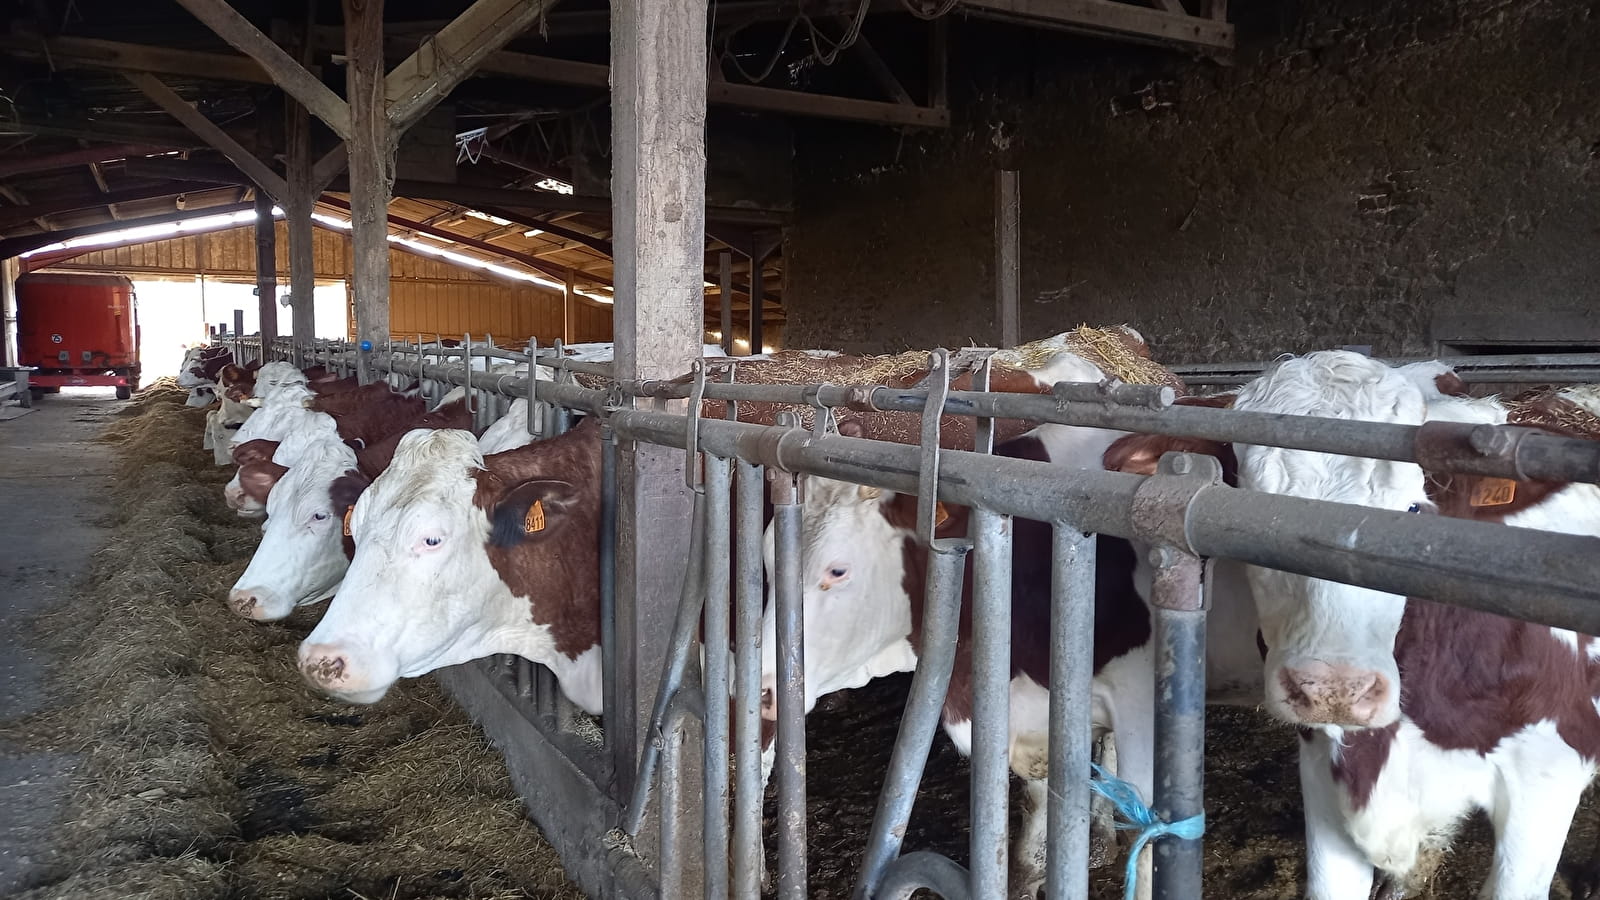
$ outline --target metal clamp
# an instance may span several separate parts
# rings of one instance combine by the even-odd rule
[[[725,417],[727,421],[738,421],[738,400],[728,399],[725,403]],[[729,384],[736,384],[736,370],[737,362],[730,362],[723,371],[722,383]]]
[[[975,420],[974,437],[974,452],[991,455],[994,448],[994,419],[990,417],[980,417]],[[992,359],[988,356],[984,356],[973,369],[971,391],[985,393],[989,391]]]
[[[1190,505],[1201,492],[1222,486],[1222,464],[1214,457],[1202,454],[1167,452],[1158,461],[1156,474],[1145,479],[1135,493],[1130,510],[1132,523],[1141,538],[1155,545],[1175,548],[1186,554],[1194,554],[1187,532],[1187,512]]]
[[[917,515],[917,536],[925,546],[932,543],[937,525],[937,491],[940,461],[941,421],[950,387],[948,351],[940,347],[930,354],[929,372],[925,379],[928,383],[928,396],[922,417],[921,440],[921,463],[919,473]]]
[[[815,436],[822,437],[832,433],[837,433],[837,424],[831,407],[822,403],[819,396],[822,391],[833,386],[826,383],[806,385],[803,391],[803,397],[813,411],[813,424],[812,431]]]

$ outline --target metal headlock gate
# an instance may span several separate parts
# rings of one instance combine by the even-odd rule
[[[814,475],[918,495],[918,534],[930,546],[922,650],[863,858],[855,897],[904,897],[921,887],[947,898],[1006,898],[1011,548],[1011,516],[1053,525],[1047,897],[1084,898],[1088,889],[1090,725],[1095,534],[1104,533],[1152,545],[1157,681],[1155,812],[1168,823],[1202,813],[1205,605],[1201,587],[1202,559],[1222,557],[1406,596],[1416,596],[1588,633],[1600,633],[1597,539],[1238,490],[1220,485],[1220,469],[1211,457],[1168,453],[1155,476],[1063,469],[1046,463],[989,455],[994,417],[1216,439],[1424,464],[1430,469],[1519,479],[1600,482],[1600,443],[1554,437],[1517,427],[1431,422],[1415,427],[1174,405],[1170,389],[1120,384],[1060,384],[1050,396],[950,390],[944,352],[937,351],[926,389],[737,384],[708,381],[699,363],[692,383],[645,381],[592,390],[575,382],[573,374],[607,376],[610,366],[466,341],[458,349],[407,343],[373,350],[327,341],[297,352],[287,339],[265,348],[265,356],[425,380],[434,399],[450,386],[467,386],[485,425],[515,400],[531,399],[529,432],[549,436],[565,428],[571,410],[600,417],[604,439],[601,600],[605,723],[621,713],[615,682],[617,605],[611,568],[616,540],[616,455],[621,441],[683,449],[693,491],[693,547],[666,660],[637,760],[620,756],[606,729],[597,744],[583,714],[562,702],[550,672],[523,661],[482,663],[537,732],[557,747],[611,805],[603,827],[576,810],[535,810],[536,819],[592,830],[576,839],[606,851],[606,895],[680,897],[689,893],[677,815],[655,816],[659,850],[639,846],[651,810],[670,810],[700,794],[700,884],[706,897],[757,898],[762,855],[759,634],[764,600],[762,491],[772,501],[776,556],[778,896],[806,896],[804,684],[799,555],[804,476]],[[936,729],[954,657],[966,557],[974,565],[974,695],[969,868],[933,852],[902,852],[901,841]],[[825,428],[833,407],[922,413],[920,446],[846,437]],[[1168,837],[1155,845],[1154,897],[1188,900],[1201,896],[1201,838]],[[810,431],[791,417],[772,427],[733,421],[743,401],[811,406],[821,413]],[[932,540],[935,498],[974,508],[965,539]],[[940,412],[977,418],[977,445],[971,452],[939,449]],[[703,733],[700,785],[684,784],[684,735],[697,722]],[[553,381],[473,369],[478,359],[549,367]],[[695,678],[702,612],[706,647],[734,647],[731,673],[726,653],[709,653]],[[687,415],[644,408],[634,401],[690,400]],[[728,420],[701,418],[699,400],[728,400]],[[237,342],[240,358],[262,358],[259,342]],[[713,564],[737,551],[738,569]]]

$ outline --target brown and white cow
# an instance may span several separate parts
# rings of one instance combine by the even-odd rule
[[[396,680],[497,653],[511,653],[548,666],[555,674],[565,694],[583,710],[598,715],[602,706],[598,579],[600,451],[598,423],[586,419],[564,435],[485,457],[470,432],[454,430],[414,431],[401,438],[389,468],[362,493],[349,519],[356,552],[341,587],[320,623],[300,647],[300,669],[314,685],[341,699],[361,703],[376,702]]]
[[[1481,895],[1498,900],[1546,898],[1576,805],[1600,758],[1600,643],[1586,635],[1279,571],[1247,567],[1266,647],[1267,709],[1301,729],[1300,765],[1307,824],[1308,896],[1322,900],[1367,898],[1376,869],[1402,885],[1417,871],[1421,853],[1444,844],[1464,816],[1477,808],[1488,813],[1498,836],[1494,859]],[[1414,464],[1236,444],[1240,487],[1392,510],[1468,512],[1471,518],[1584,535],[1600,534],[1600,492],[1592,485],[1544,485],[1522,481],[1493,495],[1509,502],[1486,505],[1474,479],[1431,479]],[[1417,425],[1435,413],[1467,421],[1474,408],[1485,421],[1505,421],[1506,408],[1496,400],[1444,404],[1416,378],[1356,354],[1330,351],[1285,361],[1239,391],[1235,409]],[[1592,393],[1579,389],[1560,398],[1589,410]]]
[[[345,533],[345,516],[366,484],[385,470],[402,436],[415,429],[467,428],[472,420],[463,398],[412,418],[387,437],[357,452],[350,442],[324,432],[292,436],[273,448],[271,458],[243,463],[240,475],[245,491],[264,502],[267,514],[262,539],[250,562],[229,593],[228,604],[238,614],[261,622],[284,618],[297,607],[332,597],[346,570],[353,546]],[[272,442],[254,441],[236,450],[236,455],[264,446]]]

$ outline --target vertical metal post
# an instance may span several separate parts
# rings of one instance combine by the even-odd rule
[[[1050,652],[1050,733],[1047,872],[1046,897],[1074,900],[1087,897],[1089,856],[1090,790],[1085,773],[1089,771],[1092,742],[1091,725],[1096,539],[1063,522],[1054,523]]]
[[[965,564],[971,545],[964,540],[935,540],[928,556],[921,645],[897,739],[885,778],[853,897],[862,900],[876,896],[887,869],[897,858],[932,743],[938,728],[956,654]]]
[[[774,507],[777,668],[777,744],[776,757],[778,800],[778,900],[804,900],[807,896],[806,844],[805,676],[804,672],[801,539],[802,498],[800,477],[792,473],[769,469],[770,495]],[[793,415],[785,412],[782,416],[793,422]]]
[[[996,319],[1001,347],[1015,347],[1021,343],[1020,334],[1020,213],[1018,173],[1015,169],[1000,169],[996,175]]]
[[[617,536],[617,447],[613,428],[608,422],[601,425],[602,446],[601,510],[599,548],[599,581],[601,624],[603,693],[602,704],[603,737],[606,756],[613,771],[623,771],[632,766],[632,757],[620,761],[615,754],[618,746],[615,737],[618,713],[616,583],[615,571]],[[528,411],[530,428],[535,410],[531,403]]]
[[[704,719],[704,818],[705,896],[722,899],[728,895],[729,863],[728,783],[729,779],[729,655],[731,535],[731,461],[705,453],[703,461],[706,515],[705,532],[705,564],[704,653],[703,690],[707,701]]]
[[[233,309],[233,323],[235,351],[234,355],[236,359],[242,359],[242,352],[239,345],[239,338],[243,336],[244,314],[244,309]]]
[[[1165,545],[1152,550],[1155,575],[1151,598],[1156,611],[1156,687],[1154,811],[1166,822],[1176,822],[1203,813],[1205,663],[1205,614],[1201,585],[1202,564],[1197,558]],[[1154,900],[1187,900],[1202,894],[1203,841],[1169,836],[1154,843]]]
[[[760,871],[764,860],[761,837],[763,797],[761,771],[761,657],[759,647],[764,599],[763,524],[764,475],[761,466],[736,460],[737,492],[736,554],[738,563],[735,676],[736,709],[734,750],[736,779],[734,795],[733,840],[733,896],[739,900],[757,900],[760,893]]]
[[[973,630],[973,710],[971,771],[972,793],[970,865],[974,898],[1001,898],[1006,895],[1009,776],[1009,728],[1011,553],[1012,523],[1010,517],[973,506],[970,521],[970,533],[974,543]]]
[[[751,257],[750,278],[749,344],[748,351],[750,355],[762,354],[764,347],[764,280],[762,275],[765,259],[763,248],[759,244],[752,248]]]

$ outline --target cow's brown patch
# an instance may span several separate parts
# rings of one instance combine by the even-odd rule
[[[357,453],[358,465],[363,473],[370,479],[374,479],[388,467],[400,440],[410,431],[420,429],[448,429],[469,430],[472,423],[472,417],[464,398],[445,405],[436,410],[423,412],[392,427],[385,425],[373,431],[391,431],[385,438],[359,448]],[[399,415],[404,415],[407,410],[415,410],[408,404],[394,411]]]
[[[254,462],[240,467],[238,473],[241,487],[245,495],[259,503],[265,504],[271,490],[278,480],[288,471],[288,467],[268,461]]]
[[[255,439],[241,444],[232,450],[232,459],[235,465],[242,466],[254,463],[270,462],[281,442],[267,439]]]
[[[497,527],[485,549],[495,570],[516,596],[528,598],[532,622],[550,628],[557,651],[573,658],[599,643],[600,427],[588,417],[564,435],[485,457],[486,468],[472,474],[477,483],[475,502]],[[543,500],[548,526],[542,531],[528,535],[522,528],[529,507],[535,499]],[[514,519],[514,528],[501,529],[500,522]],[[567,488],[555,493],[556,482]]]
[[[1161,456],[1168,452],[1181,452],[1212,456],[1218,459],[1222,466],[1224,480],[1228,485],[1237,486],[1237,462],[1231,444],[1207,439],[1178,436],[1146,434],[1130,434],[1118,439],[1109,446],[1101,459],[1106,470],[1146,475],[1155,475]],[[1177,400],[1177,405],[1231,408],[1235,395],[1225,394],[1208,397],[1182,397]]]

